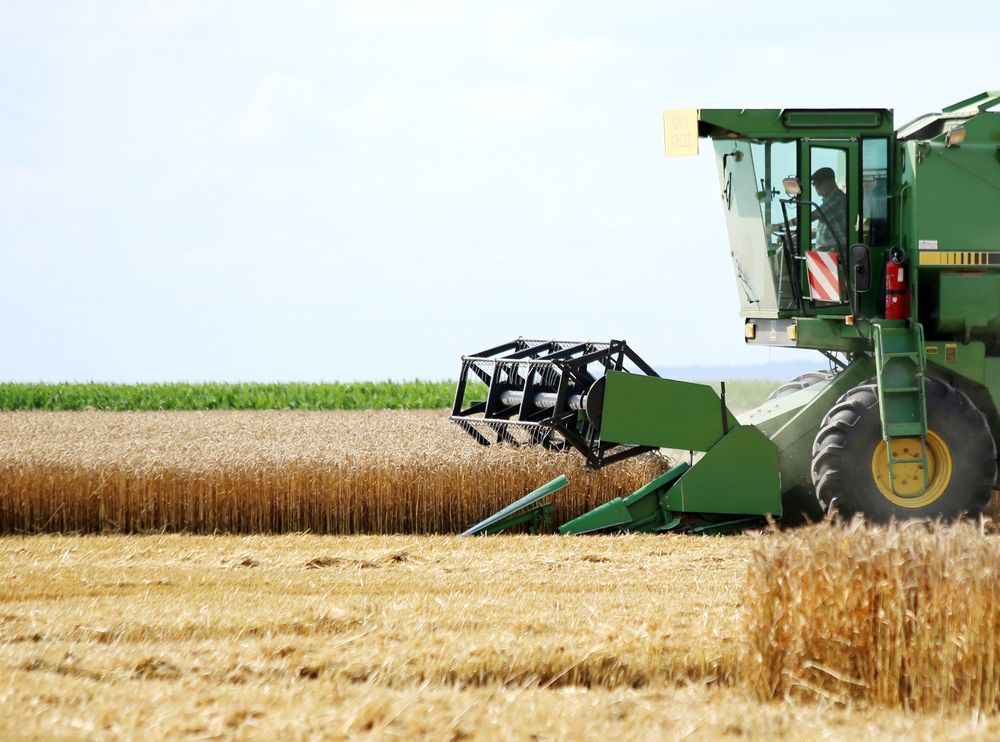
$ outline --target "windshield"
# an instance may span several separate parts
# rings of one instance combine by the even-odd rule
[[[728,232],[743,316],[753,316],[796,308],[788,267],[795,263],[785,254],[784,223],[779,199],[785,198],[782,179],[797,174],[797,148],[794,142],[750,142],[716,139],[715,144]],[[794,245],[796,237],[792,235],[789,244]]]

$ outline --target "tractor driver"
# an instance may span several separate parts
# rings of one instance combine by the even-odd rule
[[[811,181],[816,191],[822,199],[821,205],[813,212],[812,219],[817,222],[815,249],[819,251],[836,251],[847,242],[847,196],[837,185],[834,170],[829,167],[822,167],[812,174]]]

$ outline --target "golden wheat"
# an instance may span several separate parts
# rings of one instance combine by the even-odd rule
[[[782,535],[714,537],[657,536],[460,538],[437,536],[295,536],[44,536],[0,538],[0,738],[174,739],[184,737],[324,739],[872,739],[885,740],[997,738],[1000,718],[964,713],[923,714],[848,705],[760,702],[739,675],[744,629],[739,603],[760,598],[746,591],[747,563],[756,544]]]
[[[968,708],[988,713],[1000,712],[1000,541],[984,535],[979,525],[968,522],[947,527],[917,523],[883,528],[867,527],[857,520],[848,526],[821,526],[763,541],[755,552],[747,585],[747,631],[749,646],[743,674],[764,699],[803,694],[841,702],[855,700],[928,712],[950,707]]]
[[[443,533],[460,531],[558,475],[566,473],[572,485],[554,498],[558,523],[617,496],[626,495],[662,471],[663,460],[647,456],[597,472],[587,471],[579,454],[480,446],[438,411],[298,412],[124,412],[17,412],[0,414],[0,533],[188,531],[192,532]]]

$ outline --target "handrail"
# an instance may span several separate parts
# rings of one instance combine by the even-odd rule
[[[942,113],[950,113],[971,112],[975,110],[981,113],[996,105],[1000,100],[1000,90],[987,91],[942,109]]]

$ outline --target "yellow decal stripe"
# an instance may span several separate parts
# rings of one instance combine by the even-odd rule
[[[921,251],[919,255],[919,266],[977,266],[1000,265],[1000,252],[950,251],[946,252],[930,251]]]

